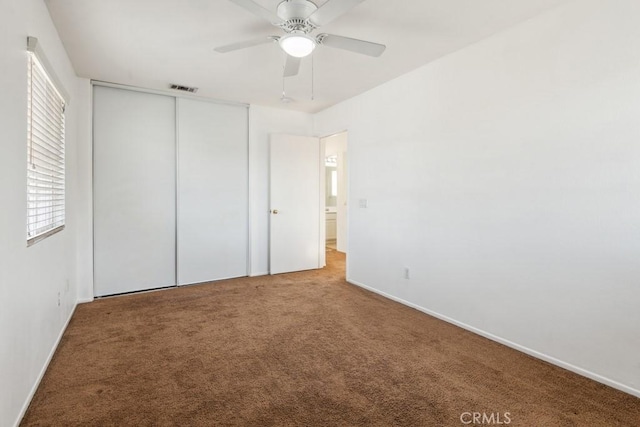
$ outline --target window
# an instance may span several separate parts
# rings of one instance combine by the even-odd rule
[[[337,172],[336,170],[332,170],[331,173],[331,196],[336,197],[337,195],[337,183],[338,185],[337,178]]]
[[[51,74],[47,72],[44,57],[37,54],[37,40],[29,37],[29,49],[27,90],[28,96],[27,127],[27,243],[32,244],[64,228],[65,219],[65,99],[55,84]]]

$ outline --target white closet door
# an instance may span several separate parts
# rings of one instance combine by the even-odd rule
[[[171,97],[99,86],[94,86],[94,280],[95,296],[101,296],[176,285],[175,259],[176,203],[175,98]]]
[[[178,284],[182,285],[247,275],[248,237],[248,111],[246,107],[232,106],[188,99],[178,99]]]

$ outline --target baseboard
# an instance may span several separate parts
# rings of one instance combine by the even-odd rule
[[[377,294],[394,301],[410,307],[429,315],[452,324],[506,346],[575,373],[629,394],[640,398],[640,390],[628,386],[582,368],[529,348],[474,327],[418,305],[363,284],[348,278],[347,282]]]
[[[94,298],[92,297],[90,298],[82,298],[78,299],[77,304],[80,304],[92,302],[94,301]],[[75,311],[75,308],[74,309]]]
[[[74,313],[77,306],[77,302],[71,311],[62,328],[37,378],[20,412],[14,425],[14,427],[19,427],[20,424],[42,380],[55,353]]]
[[[248,276],[251,277],[255,277],[269,275],[269,274],[268,270],[267,272],[260,272],[252,273]]]

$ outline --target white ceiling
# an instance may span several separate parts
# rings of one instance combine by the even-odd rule
[[[361,93],[427,63],[532,17],[567,0],[366,0],[319,31],[386,44],[388,50],[378,59],[321,46],[314,52],[315,100],[311,100],[312,67],[310,58],[304,59],[299,75],[285,80],[286,95],[296,101],[289,104],[280,103],[284,54],[277,44],[267,44],[224,54],[214,52],[213,47],[263,36],[281,34],[281,30],[227,0],[45,0],[58,31],[78,75],[85,78],[155,89],[167,89],[170,83],[199,87],[198,95],[216,99],[316,112]],[[275,10],[280,0],[255,0],[264,7]],[[320,6],[328,0],[319,0],[315,3]]]

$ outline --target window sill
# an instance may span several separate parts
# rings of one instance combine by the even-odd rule
[[[66,225],[62,225],[62,226],[57,227],[37,236],[34,237],[27,240],[27,247],[29,247],[45,239],[50,236],[59,232],[60,231],[64,230],[65,226]]]

